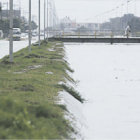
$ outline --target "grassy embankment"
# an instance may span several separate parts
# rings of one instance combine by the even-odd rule
[[[83,103],[83,99],[81,99],[80,95],[71,88],[66,86],[65,84],[59,85],[61,80],[64,84],[67,78],[70,82],[74,82],[72,78],[70,78],[66,71],[72,72],[67,63],[64,59],[65,53],[61,43],[52,42],[46,45],[46,43],[42,43],[41,47],[35,46],[32,47],[32,53],[28,55],[28,49],[26,48],[14,54],[14,63],[8,63],[9,58],[7,57],[3,58],[0,62],[0,139],[47,139],[56,139],[71,138],[71,134],[75,131],[70,125],[70,122],[65,119],[64,116],[66,110],[65,106],[56,104],[58,100],[58,92],[65,90],[77,99]]]

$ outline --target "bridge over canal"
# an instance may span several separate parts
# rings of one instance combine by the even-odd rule
[[[55,41],[53,40],[57,41],[68,42],[87,43],[112,43],[110,44],[117,43],[140,43],[140,38],[125,38],[121,37],[117,38],[113,38],[105,37],[107,38],[102,37],[98,38],[84,37],[53,37],[49,38],[49,41]]]

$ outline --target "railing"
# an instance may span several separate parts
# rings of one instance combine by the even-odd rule
[[[84,37],[91,38],[117,38],[121,37],[121,38],[125,37],[123,38],[128,37],[140,37],[140,32],[134,32],[129,34],[125,34],[125,31],[123,30],[112,30],[114,31],[110,30],[80,30],[72,31],[74,30],[69,31],[59,30],[51,30],[50,32],[49,30],[49,34],[51,37],[64,38],[86,38]]]

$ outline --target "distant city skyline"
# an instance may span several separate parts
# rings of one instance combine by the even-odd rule
[[[121,16],[122,15],[127,13],[127,0],[54,0],[55,2],[57,13],[60,19],[66,16],[68,16],[72,19],[76,19],[77,22],[103,22],[109,19],[109,17]],[[19,7],[15,5],[20,5],[22,10],[22,14],[25,14],[27,18],[28,16],[28,1],[30,0],[14,0],[15,8],[17,8]],[[128,12],[136,14],[138,16],[140,16],[140,10],[138,6],[139,6],[140,2],[139,0],[131,0],[131,2],[129,4],[129,8]],[[38,16],[38,0],[32,0],[32,16],[37,22]],[[109,13],[103,14],[101,13],[103,13],[117,7],[117,6],[121,6],[122,3],[126,4],[125,5]],[[43,15],[43,9],[44,0],[41,0],[41,14]],[[9,2],[9,0],[0,0],[0,2]],[[42,16],[41,15],[41,20],[43,20],[43,16]]]
[[[127,14],[127,0],[55,0],[57,10],[60,17],[64,17],[67,13],[67,17],[68,16],[74,19],[75,19],[80,22],[102,22],[108,19],[111,17],[120,16]],[[140,10],[138,6],[140,3],[140,1],[136,0],[131,0],[131,1],[128,6],[128,12],[131,13],[135,14],[140,16]],[[120,6],[119,8],[109,13],[103,14],[102,13],[113,9],[119,6]],[[121,7],[122,6],[120,5],[124,4],[125,5]],[[61,5],[63,2],[63,6]],[[100,18],[102,18],[102,21],[101,20]]]

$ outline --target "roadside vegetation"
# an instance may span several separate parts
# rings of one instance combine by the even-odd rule
[[[20,28],[22,33],[23,31],[25,33],[28,29],[29,31],[29,28],[27,20],[26,21],[25,17],[20,17],[22,18],[14,18],[13,21],[13,28]],[[4,34],[4,38],[8,37],[9,33],[9,28],[10,20],[6,18],[4,19],[0,19],[0,30],[2,30]],[[32,20],[31,25],[32,30],[38,29],[37,28],[37,26],[35,22],[33,21]]]
[[[0,139],[63,139],[67,139],[71,138],[71,134],[76,133],[74,129],[71,126],[69,121],[65,119],[66,107],[63,105],[56,104],[60,100],[58,97],[58,93],[64,90],[68,92],[81,102],[84,101],[76,91],[72,88],[65,85],[67,80],[74,82],[74,81],[67,73],[67,71],[73,72],[64,59],[65,54],[63,44],[59,42],[52,42],[47,44],[44,42],[42,42],[41,47],[36,46],[32,46],[32,52],[30,55],[28,52],[28,48],[23,49],[20,51],[14,54],[14,63],[9,63],[9,57],[7,56],[0,61]]]

